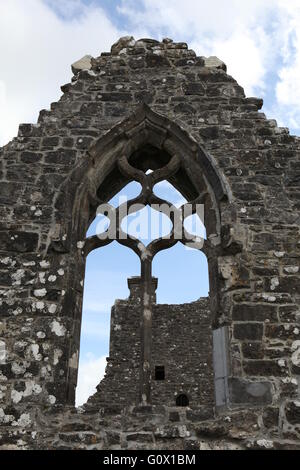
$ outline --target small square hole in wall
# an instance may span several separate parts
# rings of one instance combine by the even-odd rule
[[[165,380],[165,367],[163,366],[156,366],[155,369],[155,380]]]

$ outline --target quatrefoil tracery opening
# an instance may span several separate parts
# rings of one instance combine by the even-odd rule
[[[181,164],[180,158],[176,155],[171,158],[165,166],[152,170],[144,171],[131,165],[127,157],[123,155],[117,159],[118,168],[124,177],[141,185],[141,190],[139,195],[121,204],[116,208],[109,204],[100,204],[97,211],[97,215],[103,215],[109,219],[109,227],[102,233],[88,238],[86,244],[86,254],[95,249],[115,241],[130,248],[143,260],[147,259],[152,260],[159,251],[167,249],[173,246],[179,241],[184,244],[200,250],[203,249],[204,239],[189,232],[186,228],[186,220],[196,213],[199,205],[203,203],[203,193],[192,202],[184,203],[181,207],[177,207],[167,200],[156,195],[154,191],[156,186],[163,181],[173,176],[179,171]],[[168,217],[172,227],[170,232],[166,235],[153,240],[146,246],[142,241],[126,232],[122,228],[122,222],[133,212],[149,206]]]
[[[172,220],[154,206],[137,205],[136,207],[133,206],[126,217],[124,217],[121,223],[121,227],[124,232],[140,240],[146,247],[153,241],[161,237],[169,237],[173,228]]]

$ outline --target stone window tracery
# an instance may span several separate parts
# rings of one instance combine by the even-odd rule
[[[152,278],[152,262],[156,254],[173,246],[180,242],[185,245],[202,250],[205,240],[188,232],[184,224],[186,219],[196,213],[203,198],[202,194],[196,199],[177,208],[168,201],[155,195],[153,189],[156,184],[171,177],[179,171],[181,164],[181,158],[176,154],[164,165],[153,171],[143,171],[132,165],[126,155],[121,155],[116,162],[120,173],[129,181],[135,181],[141,184],[142,189],[139,195],[116,208],[106,203],[98,205],[97,212],[108,218],[110,223],[106,231],[100,234],[87,238],[84,248],[86,255],[95,249],[105,246],[114,241],[118,242],[134,251],[139,257],[141,264],[142,294],[141,304],[142,308],[141,317],[141,380],[140,399],[142,403],[151,403],[151,374],[152,334],[152,292],[151,288]],[[152,207],[170,218],[172,225],[171,232],[166,236],[162,236],[154,240],[147,246],[137,238],[124,232],[121,227],[123,219],[131,212],[148,206]]]

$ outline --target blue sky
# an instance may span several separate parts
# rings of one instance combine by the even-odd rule
[[[247,96],[264,97],[264,111],[268,117],[276,119],[280,126],[289,127],[293,134],[300,135],[300,0],[184,0],[74,0],[0,0],[0,145],[4,145],[17,134],[18,124],[22,122],[37,122],[39,109],[49,109],[50,103],[59,100],[61,85],[71,80],[70,64],[86,54],[97,56],[102,52],[110,50],[111,45],[121,36],[130,34],[136,38],[145,37],[163,38],[170,37],[175,40],[188,42],[198,55],[216,55],[227,64],[229,73],[244,87]],[[115,244],[91,254],[87,261],[79,380],[78,403],[82,403],[92,391],[103,373],[108,350],[109,316],[110,308],[116,298],[127,298],[127,277],[139,274],[139,262],[135,254]],[[154,275],[159,276],[158,301],[163,302],[173,302],[190,301],[208,293],[207,264],[201,253],[186,249],[179,244],[174,248],[159,255],[154,262]],[[165,197],[179,197],[166,184],[157,189]],[[135,190],[133,186],[127,190],[127,196],[131,198]],[[93,233],[95,223],[88,232]]]

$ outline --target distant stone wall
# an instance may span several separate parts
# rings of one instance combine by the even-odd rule
[[[125,407],[129,405],[138,403],[139,399],[140,348],[141,339],[140,328],[141,308],[134,302],[122,301],[118,300],[112,309],[111,318],[110,343],[110,351],[104,379],[102,380],[97,388],[98,392],[89,399],[88,406],[98,409],[104,406],[109,406],[114,403]]]
[[[212,337],[211,316],[209,308],[209,299],[204,298],[196,302],[179,305],[156,305],[153,310],[153,346],[152,403],[157,405],[162,404],[175,407],[177,396],[181,394],[187,395],[190,406],[213,405],[215,401],[214,392]],[[154,366],[165,366],[165,381],[154,380],[155,374]]]
[[[214,384],[211,318],[209,307],[209,299],[205,298],[188,304],[174,305],[153,304],[152,345],[152,390],[151,395],[153,405],[160,405],[175,406],[177,395],[184,394],[188,397],[190,406],[214,405]],[[110,342],[110,352],[105,377],[99,385],[97,393],[89,399],[88,408],[92,407],[97,409],[115,403],[126,406],[139,403],[140,338],[141,305],[139,303],[139,289],[132,288],[129,302],[118,300],[112,310],[111,319]],[[157,366],[164,367],[165,380],[155,380],[155,370]]]

